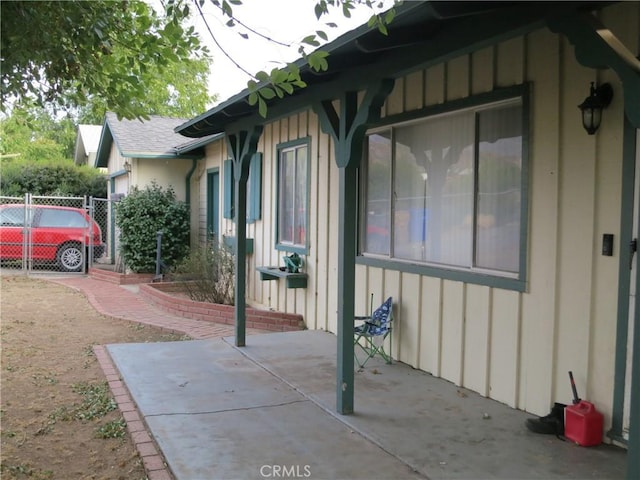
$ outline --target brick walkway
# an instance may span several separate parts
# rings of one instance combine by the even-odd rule
[[[84,294],[92,306],[100,313],[107,316],[162,328],[173,333],[182,333],[194,339],[210,339],[230,336],[234,336],[234,326],[194,320],[172,315],[148,303],[136,293],[137,286],[123,286],[82,276],[73,277],[65,277],[45,278],[49,281],[70,287]],[[143,462],[149,480],[172,480],[173,478],[164,460],[147,427],[142,420],[137,408],[104,346],[96,345],[93,350],[109,384],[111,391],[126,422],[129,433]],[[247,329],[247,334],[268,333],[262,330]]]
[[[204,339],[234,336],[234,326],[200,321],[172,315],[152,305],[135,293],[136,286],[123,286],[86,277],[75,277],[49,278],[47,280],[70,287],[83,293],[98,312],[108,316],[154,326],[176,333],[183,333],[194,339]],[[266,331],[254,329],[247,329],[247,334],[266,333]]]

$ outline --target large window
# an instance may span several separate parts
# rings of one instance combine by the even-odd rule
[[[365,256],[447,269],[517,278],[520,274],[521,249],[523,244],[522,207],[525,179],[523,164],[523,106],[520,97],[424,118],[371,131],[367,136],[366,158],[363,167],[362,189],[363,193],[361,252]]]
[[[302,253],[306,253],[307,243],[308,197],[308,140],[303,143],[298,142],[279,146],[278,152],[278,215],[277,248]]]

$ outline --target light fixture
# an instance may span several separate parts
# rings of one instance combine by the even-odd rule
[[[613,90],[609,82],[596,87],[594,82],[591,82],[590,95],[578,106],[582,113],[582,120],[583,126],[589,135],[593,135],[598,129],[601,123],[602,115],[602,110],[610,105],[613,95]]]
[[[131,163],[127,160],[126,160],[123,165],[124,170],[128,173],[132,172],[131,171],[131,167],[132,167]]]

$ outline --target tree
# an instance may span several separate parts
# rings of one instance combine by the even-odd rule
[[[237,67],[253,77],[247,84],[250,94],[248,100],[250,105],[258,104],[259,114],[265,117],[267,112],[267,101],[277,97],[282,98],[286,95],[291,94],[297,89],[306,87],[306,83],[301,78],[299,69],[295,64],[291,63],[273,69],[269,72],[260,71],[252,75],[241,67],[238,63],[234,62]],[[344,17],[350,17],[352,10],[358,7],[367,7],[372,13],[367,24],[371,28],[377,28],[382,34],[387,35],[387,27],[393,20],[396,14],[395,5],[401,4],[403,0],[393,0],[393,7],[383,11],[386,6],[385,0],[317,0],[313,10],[318,21],[333,8],[340,9]],[[317,30],[300,40],[298,50],[301,57],[305,59],[312,70],[319,72],[329,70],[329,53],[318,47],[329,38],[324,30]],[[275,43],[280,43],[275,40],[261,34],[249,26],[244,24],[234,16],[233,6],[243,5],[243,0],[209,0],[213,5],[220,9],[224,16],[229,18],[225,26],[232,28],[239,26],[253,34]],[[200,14],[204,18],[201,7],[207,0],[194,0]],[[244,38],[248,38],[249,33],[239,33]],[[209,32],[217,45],[215,37],[209,27]],[[336,27],[333,22],[326,25],[331,28]]]
[[[161,69],[153,65],[149,66],[143,81],[145,85],[145,98],[131,100],[137,103],[136,110],[143,111],[148,115],[190,118],[201,114],[215,97],[211,97],[207,91],[207,79],[210,68],[210,62],[203,58],[191,58],[183,62],[172,63]],[[118,114],[109,104],[106,98],[96,95],[88,99],[86,103],[78,108],[78,123],[91,124],[102,124],[106,111],[114,111]]]
[[[0,46],[2,65],[1,80],[2,110],[6,112],[17,102],[29,101],[41,107],[54,105],[66,109],[86,105],[92,96],[98,96],[105,106],[101,108],[110,110],[125,118],[146,118],[149,113],[145,101],[151,81],[166,69],[206,55],[193,28],[185,26],[191,11],[191,1],[198,9],[208,1],[222,10],[229,19],[227,26],[232,28],[241,23],[234,18],[232,6],[241,5],[243,0],[166,0],[164,15],[159,15],[143,0],[115,1],[34,1],[23,0],[0,2],[1,27]],[[248,84],[251,104],[258,104],[260,113],[266,115],[266,100],[276,96],[281,97],[305,86],[295,66],[290,64],[267,72],[257,72]],[[347,18],[357,6],[366,6],[373,11],[369,24],[384,33],[395,14],[394,8],[383,14],[376,12],[383,4],[381,0],[316,0],[314,11],[318,20],[332,8],[339,8]],[[314,70],[321,71],[328,69],[327,53],[321,49],[309,52],[308,48],[316,48],[328,37],[321,29],[300,40],[300,53]],[[87,116],[95,118],[96,113],[90,110]],[[172,94],[182,91],[176,87]]]
[[[0,47],[2,68],[1,79],[2,108],[6,113],[15,103],[30,102],[39,107],[52,106],[67,109],[85,104],[93,96],[99,96],[109,109],[126,118],[146,118],[148,112],[144,101],[148,94],[148,84],[166,68],[186,62],[203,54],[195,31],[182,25],[189,14],[189,6],[179,1],[172,2],[161,17],[143,0],[130,0],[126,2],[112,1],[89,2],[85,1],[0,1],[1,28]]]

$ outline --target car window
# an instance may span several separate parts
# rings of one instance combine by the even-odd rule
[[[25,214],[24,207],[20,206],[10,207],[4,208],[0,210],[0,224],[3,226],[23,226],[24,222],[24,216]]]
[[[83,228],[87,226],[87,223],[84,217],[78,212],[70,210],[46,209],[42,209],[39,223],[39,227],[68,227]]]

